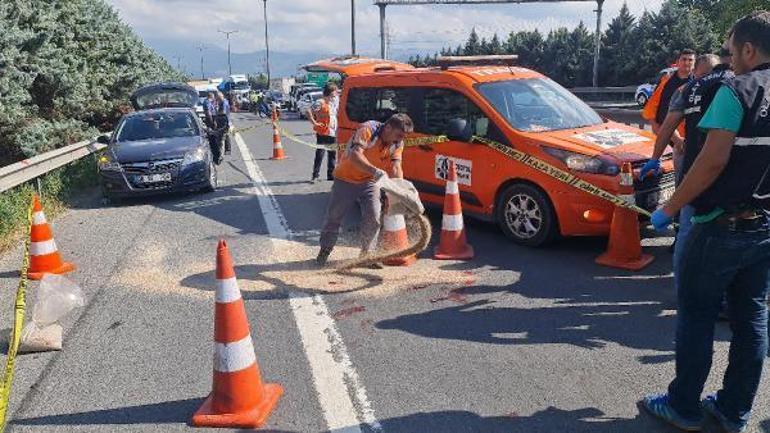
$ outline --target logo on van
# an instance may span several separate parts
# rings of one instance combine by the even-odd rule
[[[469,186],[472,186],[472,161],[463,159],[449,157],[444,155],[436,155],[435,160],[435,176],[437,179],[446,180],[448,176],[449,166],[449,160],[454,161],[458,179],[458,184]]]
[[[618,146],[632,143],[645,142],[649,140],[647,137],[631,132],[618,129],[610,129],[606,130],[594,131],[574,135],[574,138],[594,144],[606,149],[609,149]]]

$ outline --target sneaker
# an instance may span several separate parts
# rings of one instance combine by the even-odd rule
[[[654,416],[684,431],[701,431],[701,420],[689,420],[679,415],[669,404],[669,398],[667,394],[661,394],[657,395],[645,396],[641,403],[648,412]]]
[[[328,181],[334,181],[334,179],[333,175],[328,175],[327,178]]]
[[[729,433],[741,433],[747,430],[747,424],[739,424],[729,420],[719,409],[717,405],[717,396],[713,394],[707,396],[702,402],[702,406],[705,412],[714,417],[725,431]]]
[[[366,266],[367,268],[377,270],[384,269],[384,265],[383,264],[379,262],[374,262],[376,263],[372,263]]]
[[[325,266],[332,251],[331,249],[321,249],[318,254],[316,258],[316,263],[320,266]]]
[[[317,176],[313,176],[310,181],[311,184],[314,184],[320,181],[320,178]]]

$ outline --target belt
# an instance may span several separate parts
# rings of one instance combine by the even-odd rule
[[[720,226],[727,228],[732,231],[768,231],[770,228],[767,216],[764,212],[753,210],[748,211],[743,211],[735,213],[731,213],[723,214],[715,220],[715,223]]]

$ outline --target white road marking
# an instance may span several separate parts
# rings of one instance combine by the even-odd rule
[[[361,433],[361,423],[373,430],[382,432],[382,428],[375,416],[366,392],[350,359],[346,347],[326,305],[320,295],[309,295],[301,293],[291,293],[289,299],[290,305],[301,336],[308,361],[310,365],[319,399],[329,430],[333,433]],[[249,176],[254,186],[253,191],[257,198],[273,244],[282,240],[291,240],[292,233],[276,199],[268,185],[266,179],[255,162],[240,134],[235,133],[235,141],[244,161]]]

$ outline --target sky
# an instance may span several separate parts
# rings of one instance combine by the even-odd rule
[[[408,52],[421,53],[434,52],[445,46],[455,46],[464,41],[473,27],[480,35],[489,37],[495,32],[505,36],[512,30],[528,30],[539,29],[542,33],[559,26],[575,27],[582,19],[591,30],[595,27],[595,2],[573,2],[563,3],[487,5],[454,5],[388,6],[387,10],[391,52],[394,56]],[[217,30],[239,30],[231,38],[233,53],[253,52],[264,48],[263,0],[108,0],[119,12],[122,18],[145,40],[190,47],[202,44],[213,47],[226,48],[226,37]],[[350,0],[267,0],[270,51],[294,53],[318,52],[343,54],[350,52]],[[356,34],[358,54],[379,55],[379,11],[372,0],[354,0],[356,4]],[[658,11],[663,0],[626,0],[631,12],[639,17],[645,10]],[[604,6],[605,25],[618,12],[624,0],[606,0]]]

